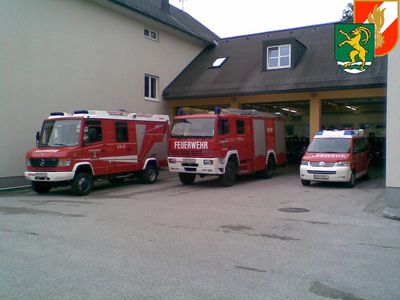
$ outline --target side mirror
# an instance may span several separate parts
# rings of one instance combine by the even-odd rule
[[[38,130],[36,133],[36,138],[35,136],[36,142],[36,146],[38,146],[40,141],[40,134]]]

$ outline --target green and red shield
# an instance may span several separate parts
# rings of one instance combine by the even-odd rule
[[[375,41],[375,34],[374,24],[362,24],[344,23],[342,24],[335,24],[335,59],[339,67],[348,73],[357,74],[366,71],[372,63],[374,59]]]

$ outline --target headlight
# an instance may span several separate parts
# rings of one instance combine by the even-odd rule
[[[303,165],[308,166],[309,162],[304,160],[301,160],[301,165]]]
[[[206,160],[203,160],[204,165],[213,165],[213,160],[209,159],[204,159]]]
[[[341,167],[348,166],[351,164],[347,161],[341,161],[343,162],[338,162],[337,161],[336,166]]]
[[[28,159],[26,159],[26,166],[29,167],[31,166],[30,160]]]
[[[170,163],[174,163],[173,164],[177,162],[175,158],[168,158],[168,162]]]
[[[61,167],[66,167],[70,166],[71,162],[71,159],[69,158],[61,158],[60,160],[59,158],[58,165],[56,166]]]

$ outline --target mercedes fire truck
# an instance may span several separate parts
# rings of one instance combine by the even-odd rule
[[[43,123],[41,133],[37,135],[37,147],[27,152],[25,177],[31,181],[33,190],[39,193],[48,193],[52,187],[67,185],[72,185],[72,190],[77,195],[88,195],[92,189],[95,179],[104,178],[112,182],[120,181],[129,176],[138,176],[146,183],[152,183],[156,181],[158,175],[159,167],[167,167],[167,139],[169,132],[169,117],[165,115],[135,113],[123,111],[80,110],[70,114],[62,112],[53,112]]]

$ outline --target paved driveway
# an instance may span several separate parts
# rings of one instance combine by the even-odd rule
[[[201,179],[191,186],[182,186],[176,176],[164,171],[155,185],[143,185],[133,182],[118,185],[98,184],[94,192],[86,197],[73,197],[68,188],[55,190],[47,195],[39,196],[28,190],[0,193],[0,299],[330,299],[400,299],[400,222],[382,218],[379,213],[383,205],[383,179],[356,182],[356,188],[350,189],[336,185],[315,185],[304,188],[299,181],[298,174],[289,168],[281,168],[272,179],[241,178],[232,188],[221,188],[215,180]]]

